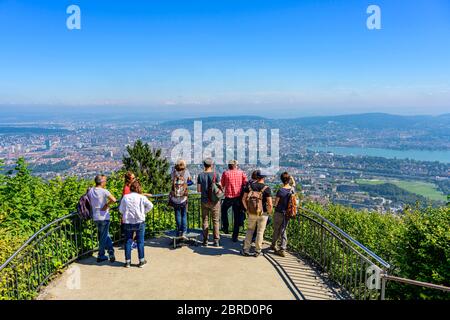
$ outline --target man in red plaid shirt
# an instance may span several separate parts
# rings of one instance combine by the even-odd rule
[[[222,229],[225,234],[229,233],[228,211],[230,207],[232,208],[234,220],[234,225],[232,238],[234,242],[238,241],[239,228],[243,223],[244,220],[242,216],[241,203],[240,198],[243,186],[247,183],[247,179],[246,175],[242,170],[238,169],[238,162],[235,160],[231,160],[228,165],[229,170],[225,171],[222,175],[221,184],[224,190],[225,196],[221,209]]]

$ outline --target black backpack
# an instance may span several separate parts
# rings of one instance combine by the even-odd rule
[[[92,213],[90,200],[88,194],[91,189],[89,189],[80,199],[77,205],[77,213],[79,217],[83,220],[88,220],[92,218]]]

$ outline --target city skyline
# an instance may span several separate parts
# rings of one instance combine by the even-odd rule
[[[445,1],[417,1],[348,1],[339,4],[333,1],[321,1],[320,5],[312,1],[214,1],[155,1],[137,4],[97,1],[41,1],[37,4],[30,1],[0,1],[0,38],[2,45],[0,52],[0,109],[52,110],[64,113],[94,109],[107,112],[112,109],[130,110],[138,113],[198,115],[252,114],[282,118],[305,116],[376,112],[400,114],[448,114],[450,97],[450,44],[447,40],[450,34],[450,4]],[[369,30],[366,25],[367,9],[373,3],[381,8],[381,30]],[[66,9],[73,3],[81,8],[81,30],[68,30]]]

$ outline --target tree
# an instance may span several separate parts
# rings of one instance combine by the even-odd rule
[[[154,194],[167,192],[170,187],[169,162],[166,158],[162,157],[162,153],[161,149],[152,149],[148,143],[144,143],[140,140],[137,140],[133,146],[128,146],[127,151],[128,155],[123,155],[123,169],[126,171],[132,171],[142,184],[146,192],[149,192]]]

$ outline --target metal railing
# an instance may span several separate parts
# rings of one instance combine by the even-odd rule
[[[76,260],[90,255],[98,249],[97,229],[92,220],[81,220],[76,213],[71,213],[48,224],[39,230],[30,238],[9,258],[0,266],[0,299],[31,299],[35,297],[40,288],[48,284],[51,279],[57,272]],[[168,206],[168,195],[155,195],[151,198],[155,208],[146,217],[146,236],[151,237],[161,232],[175,228],[175,220],[173,214],[173,209]],[[188,212],[188,227],[192,229],[201,227],[200,202],[200,195],[194,194],[189,197]],[[110,234],[115,245],[123,239],[120,224],[120,218],[115,207],[111,212]]]
[[[363,245],[350,236],[333,223],[313,211],[301,207],[296,220],[291,222],[291,226],[288,231],[290,235],[290,244],[293,251],[306,256],[312,260],[319,268],[323,275],[339,285],[340,293],[345,297],[361,300],[381,299],[379,274],[389,271],[390,265],[385,261]]]
[[[338,286],[341,296],[348,299],[367,300],[384,300],[386,296],[386,285],[388,281],[407,284],[419,287],[450,292],[450,288],[444,286],[396,277],[388,274],[391,268],[390,264],[352,237],[332,222],[313,211],[302,207],[299,211],[295,220],[291,221],[288,229],[289,249],[294,252],[311,260],[318,268],[322,275]]]
[[[291,221],[288,228],[289,248],[292,252],[307,258],[318,267],[324,277],[333,282],[338,287],[342,297],[350,299],[385,299],[386,281],[395,281],[447,291],[449,288],[391,276],[389,272],[390,265],[385,261],[331,222],[313,211],[301,207],[296,219]],[[92,221],[83,221],[73,212],[50,223],[38,231],[19,248],[0,268],[0,299],[31,299],[35,297],[40,288],[48,284],[52,277],[63,268],[76,260],[90,255],[97,250],[97,229]],[[146,217],[146,237],[153,237],[162,232],[175,229],[175,221],[172,208],[168,206],[168,195],[153,195],[154,208]],[[188,215],[188,229],[201,229],[202,223],[199,194],[194,193],[189,196]],[[119,243],[122,239],[119,214],[112,209],[110,232],[114,243]],[[267,226],[266,239],[271,237],[271,226]]]

